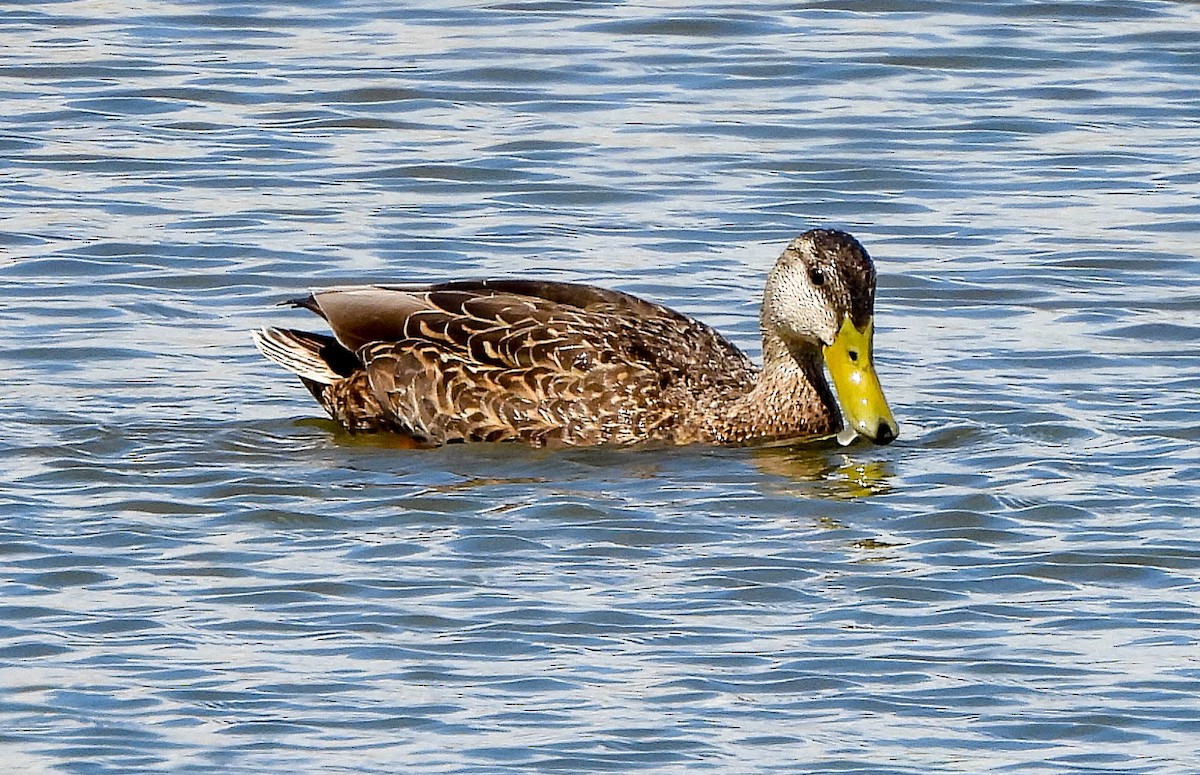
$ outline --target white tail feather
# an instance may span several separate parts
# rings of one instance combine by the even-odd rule
[[[323,384],[331,384],[343,378],[332,369],[321,356],[318,345],[314,341],[301,339],[289,331],[272,327],[252,331],[254,342],[259,351],[269,360],[306,379]]]

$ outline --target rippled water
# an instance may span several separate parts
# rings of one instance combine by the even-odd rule
[[[532,2],[529,3],[8,3],[0,13],[0,320],[0,567],[0,751],[14,772],[347,772],[1194,772],[1200,757],[1200,452],[1200,260],[1200,5],[1185,3],[810,2],[728,5]],[[704,318],[756,352],[756,300],[765,273],[786,240],[814,224],[849,228],[871,249],[880,268],[876,356],[903,435],[890,448],[536,452],[501,446],[415,452],[337,433],[297,383],[253,352],[248,328],[314,322],[273,304],[312,285],[518,273],[587,281],[644,294]]]

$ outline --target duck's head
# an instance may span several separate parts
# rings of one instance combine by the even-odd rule
[[[764,330],[775,333],[796,357],[813,357],[820,351],[830,374],[848,428],[878,444],[891,443],[900,431],[884,396],[873,365],[873,309],[876,271],[868,254],[853,236],[838,230],[813,229],[796,238],[787,247],[768,277],[762,312]]]

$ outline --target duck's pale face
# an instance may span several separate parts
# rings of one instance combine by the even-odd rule
[[[790,243],[768,278],[763,308],[764,324],[774,329],[793,352],[821,350],[849,428],[875,442],[885,444],[897,438],[898,427],[885,398],[873,365],[873,332],[874,268],[865,251],[853,238],[840,232],[813,230]]]
[[[767,281],[763,310],[768,322],[791,347],[812,348],[831,345],[837,336],[841,320],[849,311],[849,292],[833,257],[821,250],[807,233],[793,241],[779,258]]]

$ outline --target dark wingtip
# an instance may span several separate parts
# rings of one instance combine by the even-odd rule
[[[324,318],[325,317],[316,300],[315,295],[311,294],[305,297],[300,297],[289,299],[279,302],[277,306],[288,306],[307,309]]]

